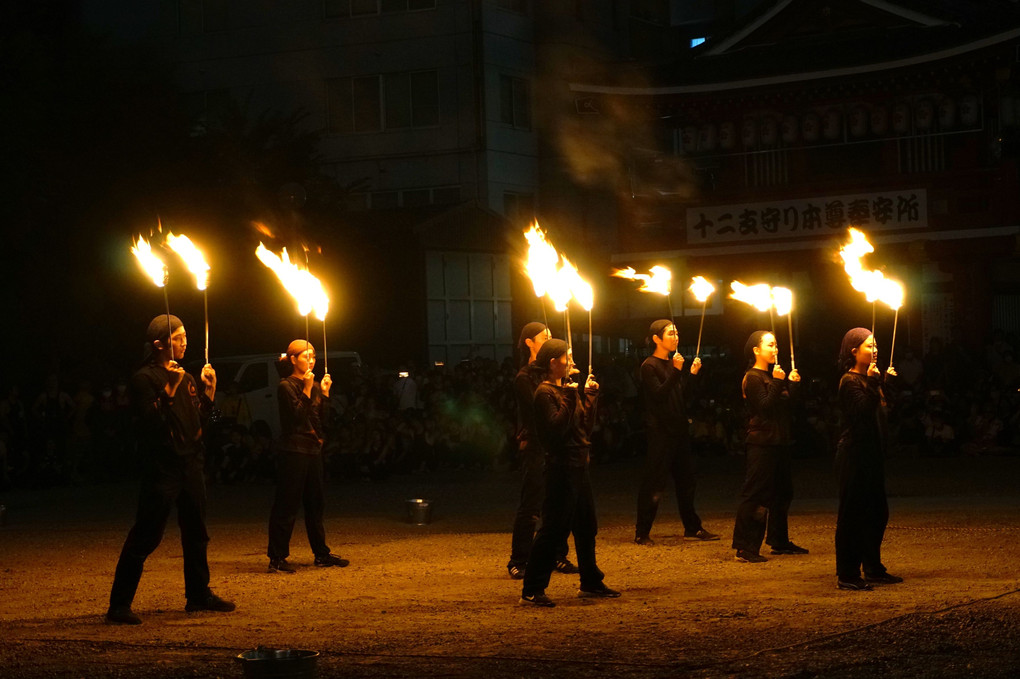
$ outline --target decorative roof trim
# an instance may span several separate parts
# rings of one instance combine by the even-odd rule
[[[579,84],[574,82],[569,85],[570,91],[591,94],[640,95],[688,94],[713,92],[766,86],[863,74],[912,66],[955,56],[987,47],[1020,37],[1020,27],[1009,31],[973,42],[936,52],[887,62],[822,71],[797,73],[744,80],[718,82],[693,85],[660,87],[623,87]]]

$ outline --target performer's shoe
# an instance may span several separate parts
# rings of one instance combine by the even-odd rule
[[[508,572],[511,579],[515,580],[519,580],[524,579],[525,575],[524,569],[520,566],[516,564],[512,564],[508,566]]]
[[[591,588],[580,588],[578,591],[578,598],[618,598],[621,596],[621,592],[612,589],[604,585],[604,583],[600,583],[598,586]]]
[[[349,565],[349,560],[337,556],[330,553],[322,556],[316,556],[314,560],[314,565],[318,567],[331,567],[336,566],[342,568]]]
[[[235,604],[216,595],[210,590],[205,597],[195,600],[188,600],[185,607],[186,612],[206,611],[223,612],[231,612],[235,610]]]
[[[647,535],[645,536],[637,536],[634,541],[636,544],[646,546],[655,546],[655,541]]]
[[[291,574],[295,573],[296,569],[284,559],[271,559],[269,563],[268,570],[270,572],[277,572]]]
[[[111,606],[106,614],[105,618],[108,623],[114,624],[137,625],[142,623],[141,618],[133,612],[129,606]]]
[[[838,589],[852,591],[870,591],[873,589],[871,585],[859,577],[845,579],[839,577],[837,584]]]
[[[556,603],[543,593],[538,593],[531,595],[522,595],[518,604],[522,606],[547,607],[554,607]]]
[[[883,574],[871,575],[865,574],[864,580],[868,583],[881,584],[895,584],[903,582],[904,578],[887,573],[881,573]]]
[[[702,528],[693,534],[684,533],[684,539],[688,541],[715,541],[720,539],[719,535],[710,532]]]
[[[758,553],[747,550],[741,550],[738,549],[735,556],[735,560],[739,562],[750,563],[764,563],[768,561],[768,559]]]
[[[554,568],[556,572],[564,574],[576,574],[580,572],[577,566],[565,558],[557,560]]]
[[[785,545],[780,547],[772,547],[770,554],[775,555],[799,555],[808,554],[810,550],[798,546],[791,542],[789,542]]]

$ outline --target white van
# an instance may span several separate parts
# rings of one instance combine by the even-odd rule
[[[231,382],[237,382],[248,406],[253,422],[260,420],[267,422],[275,439],[280,433],[280,425],[277,394],[277,389],[281,378],[277,365],[281,354],[259,354],[213,358],[211,363],[217,374],[217,403],[221,402]],[[328,351],[328,359],[331,376],[337,381],[362,363],[358,352],[344,351]],[[315,371],[318,378],[324,373],[325,362],[320,354],[316,362]]]

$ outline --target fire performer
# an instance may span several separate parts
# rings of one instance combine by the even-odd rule
[[[177,316],[162,314],[152,320],[146,332],[146,362],[133,376],[130,383],[133,405],[138,422],[139,449],[144,455],[144,472],[135,523],[128,534],[117,565],[106,620],[118,624],[140,624],[141,620],[131,609],[145,560],[160,544],[172,506],[176,504],[182,544],[185,583],[186,611],[234,611],[235,605],[210,591],[207,552],[208,537],[205,521],[206,500],[202,424],[212,412],[216,386],[216,373],[208,363],[201,369],[202,391],[197,390],[195,379],[179,366],[187,347],[187,336],[182,323]]]
[[[841,415],[841,431],[836,454],[836,468],[839,490],[839,501],[835,540],[838,589],[855,591],[870,590],[872,583],[891,584],[902,582],[902,578],[888,573],[881,560],[881,545],[889,515],[885,486],[884,461],[886,446],[886,404],[883,386],[896,376],[895,369],[889,368],[883,377],[877,365],[877,349],[871,329],[855,328],[847,332],[842,341],[839,360],[840,369],[844,372],[839,385],[839,399]]]
[[[732,545],[736,552],[736,561],[759,564],[768,560],[759,553],[764,538],[774,555],[808,554],[808,550],[798,546],[788,539],[788,513],[793,494],[791,464],[790,410],[792,401],[797,395],[800,379],[798,371],[794,368],[788,376],[778,363],[778,349],[775,337],[770,331],[758,330],[751,334],[743,350],[749,365],[741,384],[743,397],[749,415],[746,442],[746,473],[735,520]]]
[[[544,478],[545,457],[536,439],[534,412],[534,400],[535,392],[542,380],[542,368],[535,364],[539,350],[551,337],[551,333],[544,323],[530,322],[522,330],[518,345],[522,365],[514,380],[513,386],[518,412],[517,438],[522,476],[522,487],[512,533],[511,555],[507,568],[511,579],[522,579],[530,553],[545,493]],[[557,572],[568,574],[578,573],[577,567],[567,559],[569,548],[565,535],[562,544],[557,546],[555,568]]]
[[[274,503],[270,514],[268,543],[269,571],[291,574],[296,571],[288,561],[289,545],[299,506],[303,504],[305,528],[314,556],[314,565],[320,567],[347,566],[349,561],[333,554],[326,544],[323,520],[324,500],[322,448],[324,437],[323,423],[328,414],[331,379],[327,373],[316,386],[313,370],[316,358],[314,347],[305,339],[296,339],[289,344],[286,354],[279,360],[285,370],[289,365],[290,375],[282,379],[277,389],[282,433],[277,445],[277,485]]]
[[[685,359],[677,350],[679,340],[678,331],[671,320],[661,319],[651,323],[649,341],[654,347],[653,354],[642,363],[640,373],[647,429],[647,457],[637,501],[636,544],[654,546],[650,533],[668,475],[673,477],[679,511],[684,527],[684,540],[717,541],[719,536],[705,529],[694,507],[696,472],[688,426],[688,404],[692,402],[698,374],[702,364],[700,358],[694,358],[688,375],[683,372]]]
[[[567,342],[549,338],[537,353],[536,364],[542,371],[543,381],[537,388],[534,399],[535,430],[545,457],[545,496],[542,507],[541,522],[525,570],[520,605],[551,607],[556,604],[544,593],[555,565],[557,551],[569,534],[573,533],[580,577],[579,598],[615,598],[621,595],[603,583],[604,574],[596,565],[596,546],[597,522],[589,474],[590,436],[594,424],[598,385],[593,376],[589,374],[582,392],[576,385],[565,385],[570,369]]]

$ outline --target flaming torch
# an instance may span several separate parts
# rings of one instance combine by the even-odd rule
[[[525,263],[525,271],[532,283],[536,295],[540,300],[544,321],[548,327],[548,322],[544,298],[553,282],[556,275],[559,256],[554,247],[546,240],[545,235],[536,222],[524,234],[529,244],[528,257]]]
[[[168,328],[168,347],[169,345],[169,336],[171,325],[168,298],[166,286],[169,276],[168,266],[152,252],[150,245],[140,234],[137,243],[131,247],[131,252],[136,258],[143,271],[154,283],[158,287],[163,289]],[[170,359],[173,360],[172,349]]]
[[[589,327],[589,339],[588,346],[589,350],[588,373],[590,376],[593,370],[592,357],[593,334],[592,329],[592,312],[594,297],[592,286],[580,276],[575,266],[564,257],[562,270],[567,272],[564,277],[567,283],[572,296],[588,313]]]
[[[207,289],[208,285],[210,268],[202,253],[186,235],[176,236],[170,231],[167,236],[167,245],[181,257],[189,271],[195,276],[197,289],[203,292],[205,319],[205,363],[209,365],[209,322]]]
[[[657,265],[650,268],[650,274],[639,274],[631,267],[615,270],[611,275],[632,280],[640,280],[643,284],[638,288],[638,292],[650,292],[665,295],[667,302],[671,321],[675,324],[675,319],[671,302],[671,283],[672,275],[670,269]]]
[[[781,317],[785,315],[788,319],[788,326],[790,339],[791,365],[791,371],[796,370],[794,352],[794,344],[792,322],[792,314],[793,296],[791,291],[784,287],[772,287],[773,304],[776,314]]]
[[[692,284],[689,288],[696,300],[702,303],[702,312],[696,349],[696,358],[700,356],[700,346],[707,303],[707,299],[715,290],[714,286],[702,276],[695,276],[692,280]]]
[[[750,286],[748,286],[739,281],[732,281],[731,286],[732,292],[730,298],[747,303],[761,312],[769,311],[770,318],[771,332],[775,337],[773,310],[774,303],[772,291],[769,285],[762,283]]]
[[[881,271],[864,269],[861,260],[865,255],[874,252],[874,248],[863,232],[854,228],[849,228],[850,241],[840,248],[840,256],[844,263],[844,268],[854,289],[864,293],[867,301],[872,303],[873,310],[872,331],[873,338],[875,333],[875,310],[877,301],[881,301],[896,311],[894,326],[892,348],[894,348],[898,310],[904,299],[904,290],[902,284],[894,280],[886,278]],[[889,358],[892,366],[892,351]]]
[[[893,367],[893,361],[898,319],[898,312],[904,301],[905,293],[903,285],[897,281],[886,279],[886,285],[881,300],[894,310],[894,323],[889,362],[889,367]]]
[[[308,271],[299,267],[291,261],[285,247],[279,256],[268,250],[261,242],[255,252],[258,259],[275,273],[283,286],[298,304],[298,314],[307,320],[308,314],[314,311],[317,318],[324,322],[324,342],[323,351],[326,352],[325,339],[325,320],[329,305],[329,299],[320,281]],[[325,363],[325,369],[328,374],[328,357]]]

